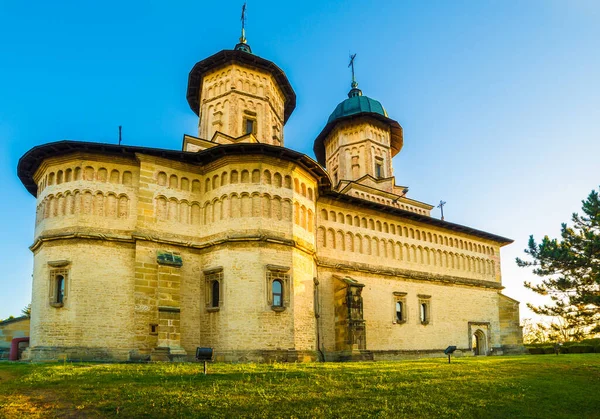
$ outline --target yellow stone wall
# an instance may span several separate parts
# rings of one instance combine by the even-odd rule
[[[383,166],[383,172],[382,177],[393,177],[392,159],[390,150],[390,129],[384,124],[371,118],[362,118],[360,119],[340,122],[329,134],[324,141],[326,156],[326,166],[331,174],[337,169],[339,180],[355,180],[367,174],[375,177],[375,170],[374,163],[376,158],[381,159]]]
[[[139,177],[137,162],[117,157],[93,156],[82,154],[74,154],[67,157],[47,159],[40,168],[36,180],[38,187],[35,236],[37,237],[44,232],[59,230],[69,232],[74,228],[83,229],[105,229],[125,231],[132,230],[135,225],[135,210],[137,199],[137,184]]]
[[[284,97],[276,82],[269,73],[238,65],[230,65],[204,75],[200,96],[199,137],[210,141],[214,134],[218,131],[235,138],[244,135],[243,118],[248,117],[255,119],[258,123],[255,137],[262,143],[277,145],[283,145]]]
[[[14,318],[16,319],[6,320],[0,323],[0,348],[10,348],[12,339],[16,338],[27,337],[30,335],[30,318]]]
[[[468,286],[450,285],[440,282],[422,280],[418,281],[405,277],[348,270],[343,273],[365,285],[362,294],[364,302],[364,318],[366,322],[366,332],[367,348],[374,351],[399,350],[399,351],[438,350],[443,349],[450,345],[455,345],[462,349],[469,348],[470,343],[468,329],[469,322],[490,323],[492,330],[498,331],[499,324],[497,299],[499,290]],[[325,351],[333,351],[335,343],[335,315],[333,305],[324,304],[321,318]],[[325,301],[333,301],[336,282],[332,276],[340,273],[339,269],[324,267],[318,270],[322,296]],[[395,303],[397,299],[393,292],[406,293],[404,297],[408,311],[406,323],[397,323],[395,316]],[[425,325],[421,324],[419,310],[419,295],[430,295],[431,321]],[[492,344],[498,347],[502,345],[501,336],[497,334],[492,334]]]
[[[523,345],[522,328],[520,324],[519,307],[519,302],[506,296],[500,294],[498,297],[499,313],[500,338],[503,344],[509,347],[508,350],[518,348]]]
[[[519,342],[514,322],[518,317],[518,304],[499,311],[507,304],[500,295],[499,243],[359,207],[319,195],[316,179],[294,162],[261,155],[223,156],[208,164],[200,166],[138,153],[134,158],[77,154],[46,160],[34,176],[38,186],[38,214],[34,244],[34,271],[30,357],[34,359],[64,355],[74,359],[89,350],[91,358],[148,359],[161,347],[181,356],[193,357],[197,346],[213,346],[219,360],[265,360],[263,353],[297,352],[300,360],[319,349],[334,351],[335,329],[333,275],[347,275],[364,284],[364,313],[368,351],[436,350],[452,344],[469,349],[469,323],[487,324],[491,346]],[[290,281],[284,293],[287,306],[280,312],[269,306],[268,267],[285,268]],[[62,308],[49,304],[50,272],[57,263],[68,270],[67,297]],[[209,310],[206,271],[222,269],[222,304],[218,310]],[[403,324],[394,324],[394,292],[406,293],[409,320]],[[432,322],[425,326],[418,323],[418,295],[431,295]],[[157,263],[158,251],[175,253],[181,257],[181,267]]]
[[[405,269],[426,273],[434,273],[467,279],[501,282],[499,253],[500,249],[497,243],[458,233],[441,230],[415,221],[391,216],[368,209],[346,208],[332,201],[322,200],[318,204],[317,230],[318,259],[334,261],[331,263],[358,262],[386,269]]]
[[[76,346],[98,348],[130,349],[134,347],[133,313],[134,309],[134,243],[78,238],[46,241],[34,251],[34,265],[30,348],[36,346],[45,346],[61,347]],[[64,307],[56,308],[49,304],[51,280],[50,273],[55,268],[48,264],[57,261],[68,261],[66,265],[57,269],[68,270]]]

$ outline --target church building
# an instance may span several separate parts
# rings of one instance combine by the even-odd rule
[[[32,250],[34,262],[30,345],[23,358],[34,360],[193,360],[197,347],[213,347],[216,361],[286,361],[399,359],[410,356],[442,356],[446,346],[455,345],[461,355],[496,355],[523,350],[518,302],[502,294],[500,249],[513,241],[497,235],[431,217],[433,206],[409,197],[407,187],[396,184],[391,161],[403,148],[403,129],[378,101],[365,96],[353,79],[348,97],[334,108],[314,142],[314,159],[284,146],[284,126],[296,106],[296,95],[284,72],[276,64],[254,54],[243,36],[233,50],[223,50],[195,64],[189,75],[186,100],[199,119],[197,136],[183,135],[182,151],[102,143],[62,141],[35,146],[18,162],[18,177],[38,202]]]

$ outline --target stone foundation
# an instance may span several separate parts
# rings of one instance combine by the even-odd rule
[[[43,347],[37,346],[26,350],[23,355],[23,360],[38,362],[63,361],[90,362],[195,362],[195,354],[180,354],[172,351],[168,348],[156,348],[149,354],[143,354],[134,349],[97,348],[85,347]],[[275,350],[262,350],[242,351],[232,350],[230,351],[215,351],[213,359],[217,362],[257,362],[261,363],[284,362],[316,362],[322,358],[317,351]]]
[[[23,360],[38,362],[55,361],[99,362],[120,362],[131,361],[131,354],[135,351],[128,349],[105,348],[93,347],[59,347],[37,346],[35,347],[29,347],[23,354]]]

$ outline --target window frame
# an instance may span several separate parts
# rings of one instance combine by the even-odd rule
[[[272,310],[276,312],[281,312],[286,310],[286,308],[290,306],[290,286],[291,280],[289,272],[290,268],[289,267],[274,265],[267,265],[265,278],[267,283],[267,304],[270,308]],[[273,285],[275,282],[279,282],[281,285],[280,305],[275,305],[275,295]]]
[[[424,325],[428,325],[432,323],[431,297],[430,295],[418,294],[418,300],[419,304],[418,309],[419,317],[418,315],[419,324]]]
[[[376,157],[375,160],[375,165],[374,170],[375,174],[374,178],[381,179],[385,177],[384,170],[383,159]]]
[[[258,125],[256,116],[252,116],[244,115],[243,120],[242,129],[243,135],[253,134],[255,137],[257,134],[257,125]],[[248,123],[252,123],[252,129],[249,133],[248,128]]]
[[[393,324],[405,324],[408,319],[408,312],[406,298],[407,292],[394,292],[393,305]],[[397,304],[401,304],[402,307],[401,316],[402,317],[398,318]]]
[[[51,268],[49,272],[49,305],[56,308],[64,307],[68,301],[69,289],[70,270],[63,266]],[[64,290],[59,297],[59,292],[61,288]],[[58,285],[62,283],[62,288]]]

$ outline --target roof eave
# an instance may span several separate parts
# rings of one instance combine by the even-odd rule
[[[17,175],[25,187],[33,196],[37,196],[37,185],[33,179],[35,173],[45,159],[75,152],[85,152],[118,155],[127,155],[134,157],[138,153],[195,164],[205,164],[219,157],[226,155],[257,154],[263,154],[285,159],[297,163],[316,178],[320,188],[331,189],[330,177],[319,164],[308,156],[288,148],[261,143],[249,143],[223,144],[197,152],[191,152],[136,146],[130,146],[100,143],[71,141],[66,140],[40,145],[32,148],[20,158],[17,167]]]
[[[510,244],[514,242],[514,240],[459,224],[433,218],[429,216],[416,213],[367,200],[330,190],[322,194],[338,201],[343,201],[364,207],[373,209],[377,211],[393,214],[419,222],[454,231],[482,238],[498,243],[502,246]]]
[[[223,50],[203,60],[196,63],[189,74],[186,98],[191,109],[197,116],[199,113],[199,94],[202,84],[202,75],[209,71],[219,68],[231,63],[240,63],[256,67],[268,72],[274,77],[283,93],[285,99],[284,108],[284,124],[286,123],[296,106],[296,95],[290,83],[282,69],[272,62],[251,53],[237,50]]]

